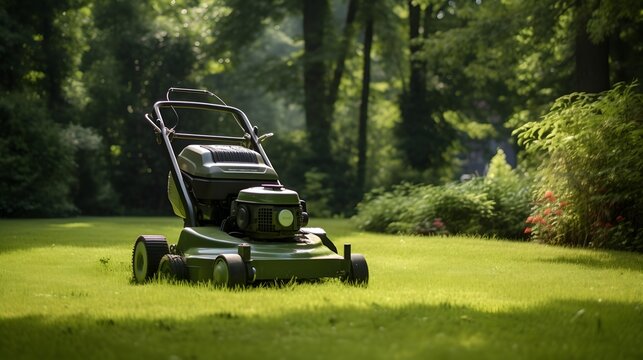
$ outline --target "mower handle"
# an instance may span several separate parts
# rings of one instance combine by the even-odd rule
[[[161,133],[161,129],[155,124],[151,117],[149,113],[146,113],[144,116],[145,118],[150,124],[153,127],[155,132],[159,134]]]
[[[166,94],[166,98],[169,102],[170,100],[170,93],[175,92],[187,93],[192,94],[197,94],[208,95],[214,97],[224,105],[227,106],[227,105],[222,99],[212,92],[209,91],[204,89],[198,89],[182,88],[172,87],[170,88],[169,88]]]

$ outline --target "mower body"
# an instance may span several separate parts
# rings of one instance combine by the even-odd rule
[[[194,281],[211,281],[218,285],[230,287],[241,286],[265,281],[337,278],[356,284],[366,284],[368,280],[368,268],[363,255],[352,254],[350,244],[344,244],[342,256],[323,229],[306,227],[308,220],[306,204],[294,190],[285,189],[260,143],[272,134],[259,136],[258,128],[252,126],[244,113],[237,108],[200,101],[182,101],[170,100],[170,94],[174,92],[197,96],[217,96],[207,91],[171,88],[168,92],[167,100],[154,103],[154,115],[146,115],[146,119],[153,128],[170,164],[167,194],[175,214],[184,220],[184,227],[176,243],[169,246],[163,235],[141,235],[135,242],[132,260],[134,281],[143,282],[159,274],[173,278]],[[214,134],[202,134],[176,131],[178,124],[197,119],[207,119],[206,113],[214,124]],[[196,142],[183,147],[179,152],[176,144],[181,141]],[[168,117],[177,123],[171,128],[166,126]]]

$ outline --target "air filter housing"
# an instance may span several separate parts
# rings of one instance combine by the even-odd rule
[[[302,202],[295,191],[289,190],[280,185],[267,184],[263,186],[241,190],[236,200],[231,205],[231,216],[235,221],[238,228],[248,236],[261,239],[271,239],[288,238],[294,236],[302,226],[307,224],[308,217],[303,208]]]

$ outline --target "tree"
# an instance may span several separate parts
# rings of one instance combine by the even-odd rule
[[[435,116],[438,106],[430,103],[430,93],[427,87],[427,74],[429,65],[426,57],[422,55],[424,46],[430,34],[430,23],[434,14],[432,3],[423,8],[413,1],[408,0],[408,9],[410,56],[409,54],[410,67],[408,88],[404,88],[400,100],[400,105],[402,120],[398,128],[399,143],[410,166],[417,170],[423,170],[427,168],[439,168],[443,163],[443,154],[451,140],[443,126]]]
[[[357,187],[362,194],[365,189],[366,165],[367,159],[366,155],[367,145],[367,128],[368,118],[370,81],[371,71],[371,51],[373,40],[373,30],[374,24],[373,9],[373,5],[369,4],[366,8],[364,41],[363,58],[362,85],[361,97],[359,114],[358,135],[358,153],[357,176]]]
[[[311,161],[326,171],[332,162],[330,143],[330,119],[326,99],[328,84],[327,66],[325,59],[325,37],[329,11],[328,0],[311,0],[302,2],[304,47],[303,71],[304,81],[304,104],[308,137],[308,141],[312,150]]]
[[[150,111],[154,101],[163,97],[170,86],[190,86],[191,76],[195,70],[196,56],[191,35],[187,33],[165,31],[166,26],[177,30],[177,19],[165,18],[161,24],[153,21],[156,13],[147,11],[145,2],[115,1],[101,1],[94,4],[93,13],[96,35],[90,44],[90,50],[84,57],[83,70],[89,101],[83,113],[84,125],[94,127],[104,140],[103,151],[109,170],[109,178],[120,198],[121,203],[127,213],[156,212],[163,211],[169,214],[170,210],[166,197],[157,195],[166,193],[168,164],[157,144],[150,128],[143,120],[143,115]]]
[[[71,189],[75,180],[72,174],[75,168],[73,147],[64,139],[64,126],[76,119],[63,92],[63,82],[71,72],[74,55],[71,37],[66,35],[63,27],[67,24],[63,14],[67,11],[75,10],[83,5],[83,1],[46,1],[36,4],[27,4],[14,1],[5,1],[0,9],[0,55],[3,60],[0,66],[0,90],[2,94],[0,105],[0,126],[6,134],[0,145],[2,156],[1,165],[5,170],[0,178],[0,188],[4,194],[0,202],[0,215],[5,216],[63,216],[77,213],[77,208],[72,201]]]

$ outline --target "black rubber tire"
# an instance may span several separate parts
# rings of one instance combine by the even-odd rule
[[[170,254],[166,254],[160,259],[158,270],[158,274],[169,279],[178,280],[188,280],[188,269],[185,260],[182,256],[178,255]]]
[[[364,256],[360,254],[351,254],[351,267],[350,272],[344,280],[345,281],[351,284],[356,285],[367,286],[369,278],[369,274],[368,265]]]
[[[217,257],[214,264],[212,277],[214,285],[230,288],[245,286],[247,277],[245,264],[242,259],[238,254],[222,254]]]
[[[132,253],[132,273],[134,281],[138,283],[142,283],[154,277],[157,272],[161,258],[165,255],[169,253],[169,250],[166,238],[160,235],[140,235],[134,245]]]

